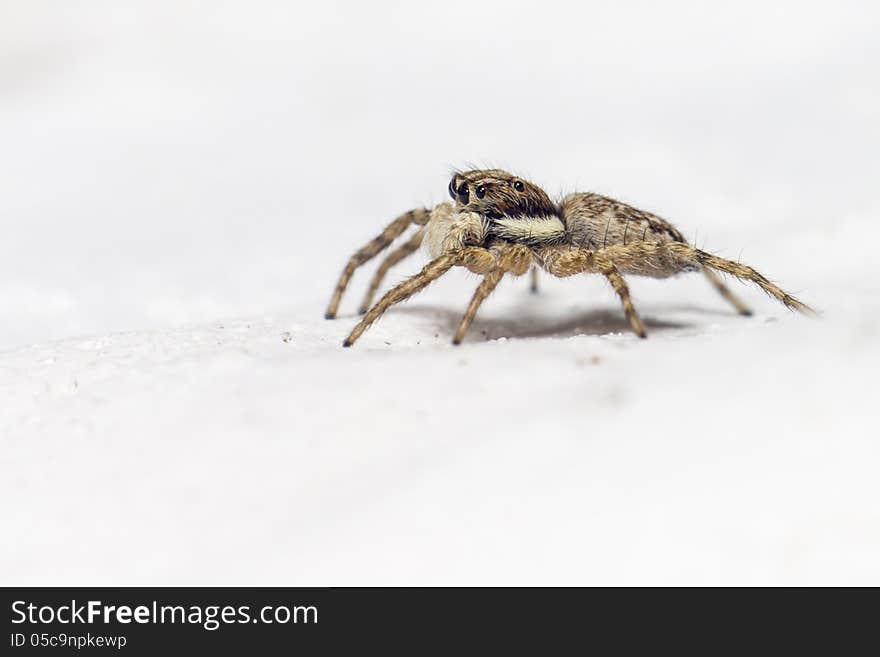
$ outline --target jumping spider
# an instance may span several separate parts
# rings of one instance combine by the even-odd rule
[[[769,281],[753,268],[691,247],[677,229],[661,217],[594,193],[573,193],[555,204],[539,186],[499,169],[462,171],[453,175],[447,190],[455,203],[443,202],[431,209],[419,208],[403,214],[351,257],[341,276],[325,315],[329,319],[335,317],[342,295],[354,270],[378,254],[413,224],[420,227],[411,237],[384,259],[374,275],[359,312],[365,315],[342,344],[350,347],[372,323],[393,305],[405,300],[457,265],[483,276],[453,338],[454,345],[460,343],[481,304],[507,272],[518,277],[536,266],[559,278],[581,273],[601,273],[617,292],[631,328],[639,337],[646,337],[645,328],[632,303],[623,274],[665,278],[681,272],[702,271],[712,285],[743,316],[752,312],[730,291],[715,272],[723,272],[754,283],[790,309],[812,314],[813,310]],[[419,248],[424,243],[432,259],[419,273],[393,288],[370,308],[372,297],[389,269]]]

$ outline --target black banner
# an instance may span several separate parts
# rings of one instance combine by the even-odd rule
[[[451,589],[208,588],[2,588],[5,624],[4,654],[125,654],[129,655],[215,651],[270,654],[302,650],[310,654],[393,650],[413,655],[442,648],[455,654],[506,648],[529,649],[540,654],[589,650],[596,648],[645,649],[695,647],[711,651],[725,647],[786,649],[805,641],[815,649],[825,637],[836,652],[874,627],[875,605],[855,600],[856,591],[625,589]],[[834,620],[845,623],[845,631],[834,632]]]

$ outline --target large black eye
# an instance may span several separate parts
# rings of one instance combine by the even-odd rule
[[[475,193],[478,198],[482,199],[485,195],[486,190],[484,186],[480,185],[475,189]]]
[[[448,187],[448,191],[451,198],[455,199],[456,197],[455,182],[455,178],[454,178],[452,179],[451,179]]]
[[[469,200],[469,191],[466,182],[462,182],[457,189],[457,193],[459,201],[463,204],[467,204]]]
[[[519,180],[515,180],[517,181],[514,181],[513,185],[516,191],[521,192],[523,191],[524,187],[523,182]]]

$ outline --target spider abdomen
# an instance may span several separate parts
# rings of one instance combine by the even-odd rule
[[[681,233],[667,221],[658,216],[604,196],[590,193],[576,193],[565,197],[559,206],[565,225],[568,244],[584,249],[597,250],[643,242],[661,243],[686,241]],[[663,278],[685,271],[693,271],[697,268],[692,263],[677,259],[670,254],[663,257],[629,263],[621,263],[618,268],[625,273],[659,278]]]

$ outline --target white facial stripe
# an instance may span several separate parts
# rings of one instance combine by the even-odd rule
[[[565,227],[559,218],[554,216],[541,216],[537,217],[502,218],[493,221],[493,233],[502,238],[511,240],[537,243],[558,240],[565,234]]]

